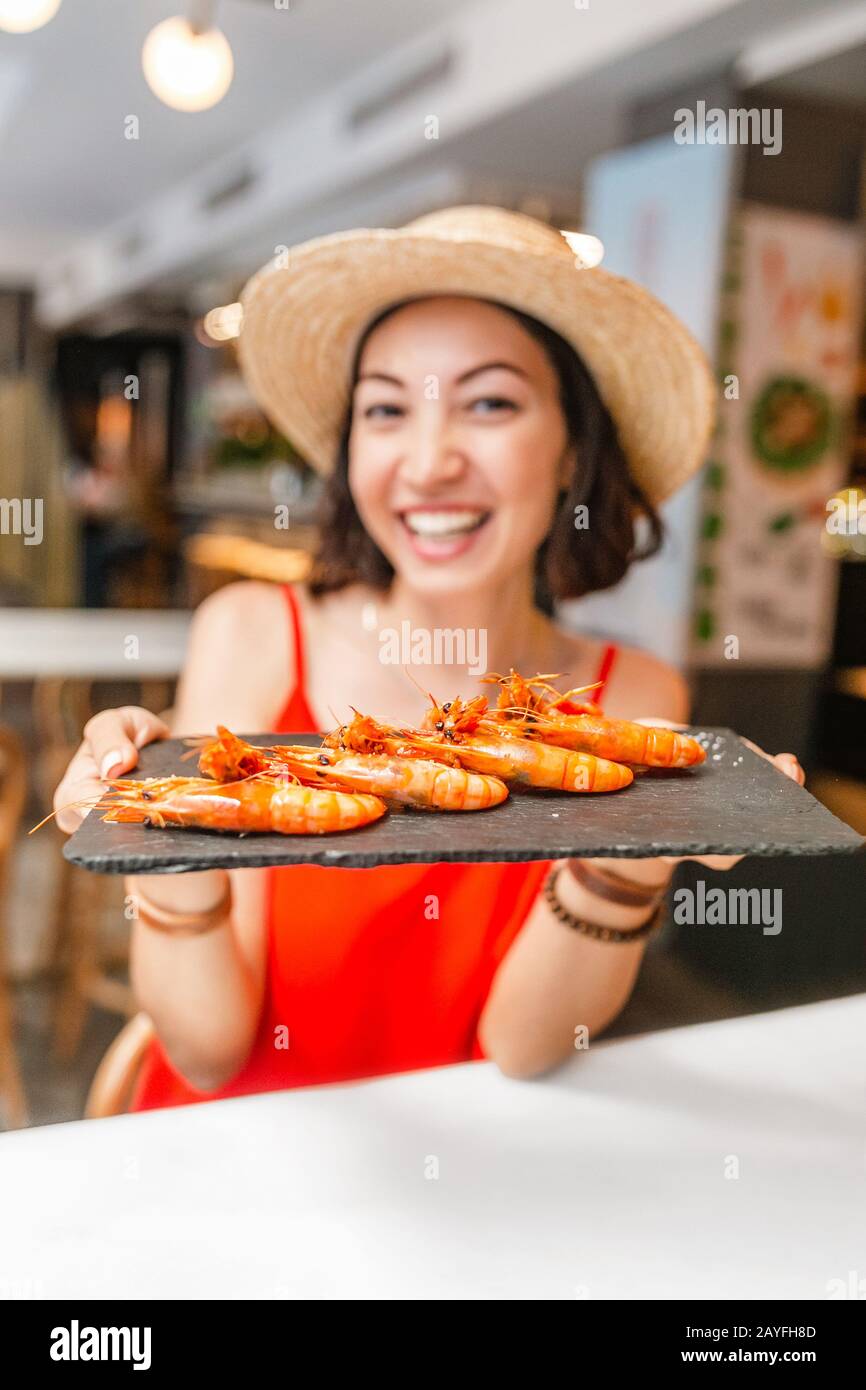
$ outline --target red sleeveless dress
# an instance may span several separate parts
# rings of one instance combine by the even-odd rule
[[[363,869],[298,866],[268,870],[268,946],[264,1008],[250,1058],[235,1078],[219,1091],[203,1093],[190,1086],[174,1069],[157,1040],[145,1058],[130,1109],[142,1110],[252,1093],[361,1078],[483,1058],[476,1028],[496,969],[526,919],[550,866],[545,862],[497,864],[412,864]],[[277,732],[318,732],[305,692],[305,658],[297,601],[289,587],[286,592],[295,650],[296,684],[279,721]],[[611,645],[605,651],[597,679],[606,683],[617,651]]]

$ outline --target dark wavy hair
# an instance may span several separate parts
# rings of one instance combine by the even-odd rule
[[[536,553],[536,604],[549,613],[555,600],[578,597],[616,585],[633,562],[656,554],[664,537],[662,521],[630,472],[612,419],[587,368],[573,348],[557,332],[530,316],[496,301],[485,301],[510,314],[544,349],[557,375],[561,405],[570,443],[576,446],[577,460],[569,486],[561,489],[550,530]],[[335,468],[325,484],[320,515],[320,540],[309,582],[310,591],[317,596],[359,581],[385,591],[393,578],[394,568],[364,527],[350,491],[348,445],[352,422],[351,396],[342,429]],[[388,307],[367,326],[355,352],[351,382],[353,390],[363,349],[373,330],[410,300]],[[586,505],[590,525],[585,529],[575,528],[576,507]],[[639,545],[636,533],[639,519],[643,519],[644,535]]]

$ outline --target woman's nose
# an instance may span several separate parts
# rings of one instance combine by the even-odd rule
[[[419,427],[408,444],[401,466],[402,477],[416,486],[429,488],[441,483],[452,482],[462,475],[467,465],[467,461],[447,423],[440,424],[428,422]]]

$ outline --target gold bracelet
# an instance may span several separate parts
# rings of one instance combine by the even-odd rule
[[[661,924],[661,919],[664,906],[664,899],[659,900],[652,914],[646,922],[634,928],[619,928],[599,924],[577,916],[565,908],[556,894],[556,883],[562,866],[556,866],[550,873],[545,883],[543,892],[546,902],[556,917],[574,930],[593,939],[608,943],[621,944],[640,940],[652,934]]]
[[[229,882],[219,902],[209,909],[191,912],[181,912],[158,905],[139,894],[137,896],[137,916],[140,921],[150,928],[170,935],[183,936],[196,936],[204,934],[222,925],[230,916],[232,904],[231,886]]]

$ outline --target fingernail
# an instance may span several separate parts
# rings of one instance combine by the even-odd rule
[[[101,763],[100,775],[102,780],[108,780],[115,774],[120,772],[123,767],[123,754],[118,750],[113,750],[106,754]]]

